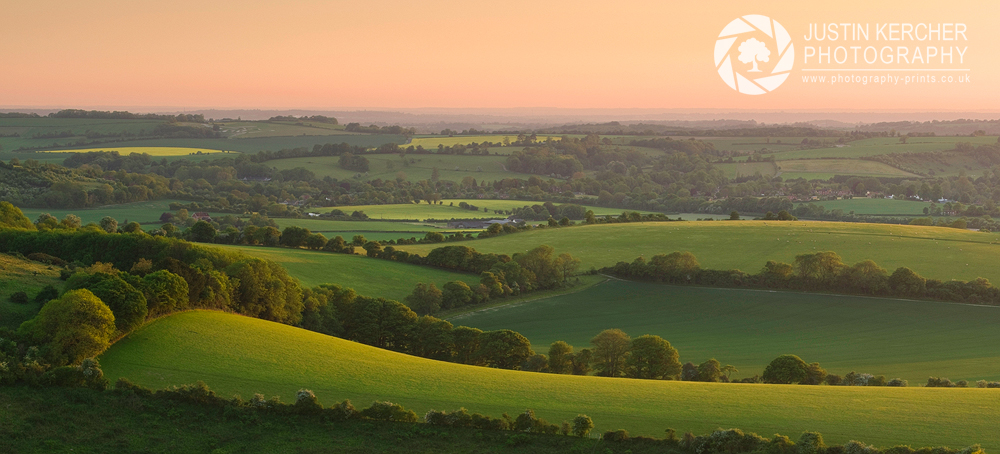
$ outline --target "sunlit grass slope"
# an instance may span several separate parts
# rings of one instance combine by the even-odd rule
[[[84,153],[102,151],[116,151],[122,155],[128,155],[132,153],[143,153],[148,154],[154,157],[175,156],[184,156],[194,154],[200,154],[227,153],[227,151],[207,148],[179,147],[97,147],[99,148],[81,149],[76,149],[71,151],[75,153]],[[53,151],[44,151],[42,152],[66,153],[66,150],[55,150]]]
[[[891,388],[708,384],[565,376],[490,369],[438,362],[385,351],[279,324],[224,313],[197,311],[177,314],[154,321],[115,344],[100,358],[106,375],[113,380],[123,376],[145,386],[159,388],[201,380],[224,395],[239,393],[246,399],[257,392],[291,401],[299,388],[312,389],[326,406],[346,398],[363,407],[377,399],[394,401],[423,414],[426,410],[465,407],[472,411],[498,416],[503,412],[516,413],[530,407],[549,421],[568,420],[583,412],[593,417],[598,430],[626,428],[632,433],[661,437],[665,428],[705,433],[720,427],[738,427],[768,436],[778,432],[796,437],[805,430],[821,431],[827,443],[840,443],[855,439],[882,446],[906,443],[915,446],[964,446],[978,441],[988,449],[1000,449],[994,430],[1000,422],[1000,389]]]
[[[818,362],[831,373],[843,375],[851,371],[908,379],[911,386],[923,385],[930,375],[974,382],[979,379],[1000,380],[1000,350],[994,341],[996,326],[1000,326],[1000,308],[933,302],[787,292],[685,287],[617,281],[609,281],[574,294],[558,296],[526,304],[470,313],[449,319],[454,323],[487,330],[512,329],[528,337],[535,349],[544,352],[553,341],[564,340],[578,348],[590,348],[590,339],[605,328],[620,328],[634,337],[646,334],[660,335],[680,351],[681,361],[698,364],[712,357],[740,369],[733,377],[746,377],[761,374],[768,363],[779,355],[793,352],[809,362]]]
[[[447,282],[460,280],[472,284],[479,284],[478,275],[452,272],[446,270],[360,256],[299,249],[212,245],[229,250],[238,250],[251,256],[272,260],[286,268],[290,275],[299,279],[304,286],[309,287],[327,283],[336,284],[353,289],[360,295],[393,299],[401,301],[412,292],[417,283],[434,284],[440,289]]]
[[[581,268],[610,266],[619,261],[630,262],[641,255],[647,258],[657,254],[690,250],[705,269],[738,269],[752,273],[758,272],[769,259],[792,263],[796,255],[821,251],[836,251],[849,265],[870,258],[890,272],[904,265],[929,278],[970,280],[980,276],[1000,285],[1000,269],[995,263],[1000,251],[1000,234],[974,232],[952,228],[824,222],[719,221],[703,222],[693,221],[594,225],[533,231],[462,243],[479,251],[511,254],[543,244],[553,246],[558,253],[567,252],[582,260]],[[397,248],[425,255],[435,245],[410,245]]]

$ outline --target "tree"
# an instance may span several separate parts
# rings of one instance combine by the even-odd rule
[[[149,313],[153,315],[164,314],[186,308],[189,302],[188,294],[189,288],[187,281],[178,275],[166,270],[160,270],[143,276],[141,289],[146,298]]]
[[[411,344],[412,330],[416,323],[418,316],[410,309],[401,303],[392,300],[359,296],[353,301],[352,325],[345,335],[349,339],[375,347],[400,351],[405,351]]]
[[[721,365],[716,359],[712,358],[698,366],[698,381],[703,382],[720,382],[722,375],[722,370]]]
[[[656,335],[643,335],[631,341],[628,357],[625,362],[625,375],[631,378],[646,379],[678,379],[681,372],[681,364],[679,360],[679,354],[676,349],[671,346],[669,342]]]
[[[603,376],[616,377],[623,375],[625,366],[625,360],[628,354],[631,343],[630,337],[625,333],[619,329],[606,329],[590,340],[594,347],[594,354],[599,375]]]
[[[419,315],[424,315],[436,313],[440,310],[442,301],[442,292],[433,283],[426,285],[422,283],[417,283],[412,293],[405,298],[405,302],[407,306]]]
[[[35,230],[36,228],[29,218],[26,217],[20,209],[9,202],[5,201],[0,201],[0,227]]]
[[[424,316],[418,318],[413,331],[409,353],[421,357],[444,361],[451,360],[454,348],[454,342],[452,334],[453,326],[450,322],[430,316]]]
[[[380,243],[373,241],[368,241],[361,247],[366,251],[366,255],[373,258],[377,257],[382,253],[383,249]]]
[[[212,224],[205,221],[198,221],[190,227],[186,232],[190,240],[196,242],[209,243],[213,242],[218,232]]]
[[[115,318],[109,307],[87,289],[70,290],[60,298],[47,302],[36,317],[22,324],[18,332],[40,343],[48,343],[51,347],[50,353],[55,364],[67,363],[76,364],[86,358],[95,356],[107,348],[115,331]]]
[[[576,353],[568,355],[572,365],[572,374],[584,376],[589,374],[591,371],[591,365],[593,361],[593,351],[585,348]]]
[[[738,60],[744,63],[753,63],[752,68],[747,72],[762,72],[758,68],[757,61],[769,62],[770,51],[764,42],[759,41],[755,38],[751,38],[741,43],[738,49],[740,53]]]
[[[805,382],[808,378],[808,366],[802,359],[795,355],[781,355],[770,363],[765,369],[761,378],[765,383],[782,384],[793,384]]]
[[[815,362],[807,365],[807,375],[806,379],[803,384],[815,385],[819,385],[823,383],[828,375],[827,371],[821,367],[819,363]]]
[[[304,244],[308,249],[313,250],[321,250],[328,242],[326,237],[320,233],[313,233],[305,240]]]
[[[113,218],[109,216],[105,216],[99,221],[99,225],[101,229],[108,233],[116,233],[118,228],[118,222]]]
[[[557,270],[561,276],[561,280],[565,283],[577,270],[581,261],[567,253],[562,253],[553,261],[553,265]]]
[[[865,260],[850,267],[843,272],[843,281],[844,285],[858,292],[869,295],[877,295],[882,294],[889,288],[889,277],[886,270],[877,265],[873,260]]]
[[[243,315],[290,324],[294,324],[300,321],[303,307],[301,297],[301,290],[297,281],[288,275],[286,270],[276,263],[258,258],[248,258],[231,264],[225,269],[225,273],[236,281],[237,285],[233,293],[232,308]]]
[[[476,360],[476,353],[478,352],[480,344],[480,335],[484,332],[476,328],[472,328],[464,326],[460,326],[452,329],[452,335],[454,343],[454,362],[462,364],[483,365]]]
[[[137,327],[144,321],[148,313],[147,301],[142,292],[116,274],[98,272],[93,274],[77,273],[67,280],[66,286],[67,290],[88,289],[108,306],[114,315],[116,326],[121,334],[125,334]],[[121,276],[130,276],[126,273],[122,273]]]
[[[572,431],[574,435],[583,438],[587,437],[594,426],[592,419],[589,416],[581,414],[574,418]]]
[[[130,222],[123,227],[122,230],[123,233],[139,233],[144,232],[140,224],[134,221]]]
[[[303,246],[312,233],[309,229],[296,226],[287,226],[281,233],[280,240],[280,244],[288,247],[297,248]]]
[[[660,254],[654,256],[650,259],[649,264],[652,269],[655,276],[659,279],[668,282],[690,282],[700,269],[700,265],[695,257],[692,253],[686,251],[684,252],[675,252],[666,255]]]
[[[447,309],[461,307],[471,302],[474,294],[471,288],[465,282],[459,281],[452,281],[444,284],[442,294],[442,308]]]
[[[798,276],[806,280],[811,281],[814,285],[823,286],[832,284],[840,275],[846,267],[839,255],[834,252],[827,251],[810,254],[805,254],[796,256],[795,261]]]
[[[507,369],[514,369],[524,363],[527,359],[535,354],[526,338],[520,334],[511,330],[501,330],[484,332],[480,336],[480,347],[475,356],[480,361],[488,367]]]
[[[734,210],[730,212],[730,220],[738,220],[740,219],[740,215],[738,211]]]
[[[556,341],[550,345],[548,353],[549,371],[556,374],[564,374],[571,373],[573,368],[572,361],[573,347],[564,341]]]
[[[920,276],[909,268],[904,267],[900,267],[893,272],[888,281],[888,285],[892,290],[894,296],[903,296],[918,297],[923,296],[926,292],[926,279]]]

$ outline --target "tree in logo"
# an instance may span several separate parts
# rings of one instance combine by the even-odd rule
[[[746,15],[733,20],[723,28],[716,41],[714,51],[714,59],[717,72],[727,85],[738,92],[749,95],[761,95],[774,90],[788,79],[794,64],[794,48],[789,32],[779,23],[764,15]],[[774,62],[773,66],[765,65],[758,67],[758,62]],[[746,64],[752,64],[751,69],[744,69]]]
[[[744,63],[752,63],[753,67],[747,72],[762,72],[758,68],[757,61],[768,62],[769,58],[771,52],[767,48],[765,43],[757,40],[756,38],[750,38],[742,43],[738,49],[740,53],[739,60]]]

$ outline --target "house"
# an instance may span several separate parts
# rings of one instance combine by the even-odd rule
[[[494,224],[506,225],[507,224],[523,224],[525,221],[521,219],[511,216],[505,219],[479,220],[467,220],[453,221],[448,223],[448,228],[486,229],[487,228]]]
[[[202,221],[211,222],[212,218],[210,216],[207,212],[197,212],[191,217],[196,221]]]

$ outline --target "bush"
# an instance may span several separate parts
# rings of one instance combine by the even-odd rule
[[[878,454],[878,449],[873,446],[864,444],[864,443],[852,440],[848,442],[843,446],[843,450],[844,454]]]
[[[386,421],[409,422],[418,422],[418,416],[411,410],[405,410],[401,405],[388,402],[378,402],[376,401],[368,408],[360,412],[360,416],[370,419]]]
[[[26,304],[30,301],[25,291],[19,291],[12,294],[9,298],[10,302],[17,304]]]
[[[58,298],[59,294],[58,290],[50,284],[44,287],[36,296],[33,300],[37,303],[44,303],[54,299]]]
[[[894,378],[886,383],[886,386],[895,387],[907,387],[908,385],[908,381],[903,379],[898,378]]]
[[[782,384],[789,384],[802,383],[806,381],[808,377],[808,366],[802,359],[795,355],[782,355],[772,361],[765,369],[763,373],[762,378],[765,383]]]
[[[629,440],[629,435],[627,431],[623,429],[618,430],[610,431],[605,432],[602,436],[603,440],[611,442],[623,442]]]
[[[305,389],[300,389],[296,395],[296,401],[294,404],[293,408],[296,413],[303,414],[315,414],[321,412],[323,408],[319,403],[317,398],[311,390]]]
[[[588,415],[579,414],[573,421],[572,433],[577,436],[582,438],[587,437],[594,426],[592,419]]]
[[[926,387],[954,387],[957,386],[948,379],[943,377],[939,378],[935,377],[929,377],[927,382]]]
[[[340,403],[335,404],[328,409],[327,412],[334,421],[341,421],[354,418],[358,413],[350,400],[346,400]]]
[[[820,454],[825,448],[824,442],[821,434],[814,432],[804,432],[800,437],[797,446],[797,454]]]

